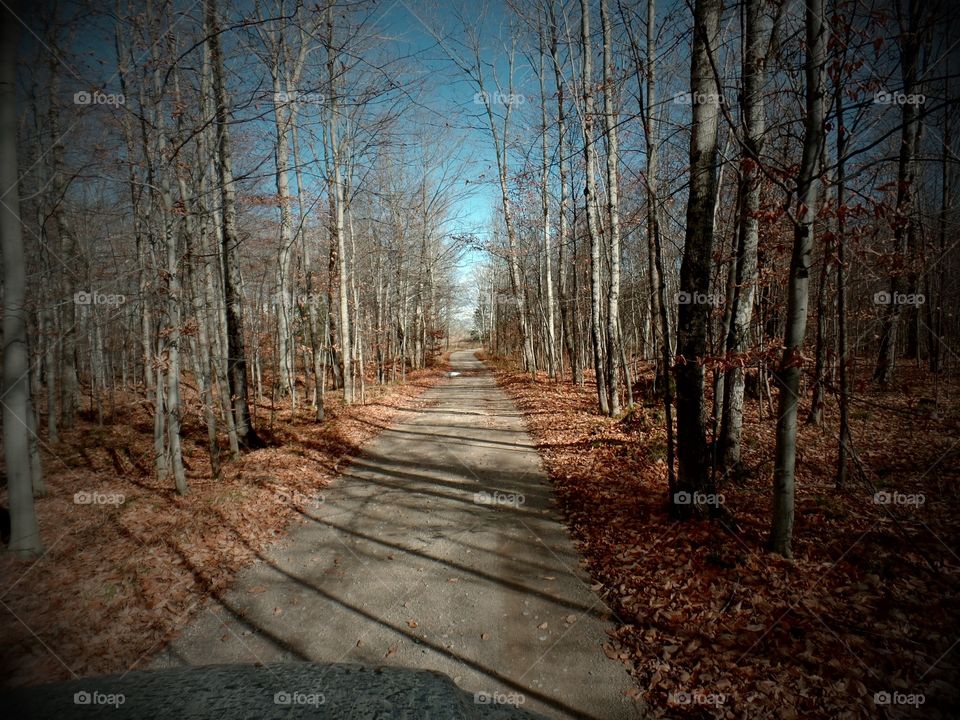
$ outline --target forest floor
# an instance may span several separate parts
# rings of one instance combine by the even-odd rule
[[[787,560],[765,552],[770,517],[775,424],[767,407],[761,420],[758,400],[749,400],[744,428],[745,479],[720,484],[726,519],[677,522],[667,514],[666,441],[660,401],[638,396],[638,405],[622,419],[608,419],[596,413],[595,385],[551,382],[542,372],[535,379],[496,357],[497,379],[518,404],[552,478],[559,501],[599,593],[613,610],[616,623],[604,651],[626,665],[653,714],[670,717],[791,718],[957,717],[960,681],[960,543],[960,387],[941,380],[935,403],[916,392],[939,382],[915,369],[898,369],[899,381],[885,392],[859,383],[851,411],[853,444],[864,472],[842,490],[835,489],[837,418],[835,403],[829,399],[823,426],[800,426],[794,559]],[[858,377],[870,377],[868,368],[854,368]],[[649,368],[638,389],[653,380]]]
[[[158,483],[152,464],[153,430],[152,407],[139,396],[118,396],[115,415],[99,425],[93,412],[85,411],[75,429],[61,432],[59,443],[42,445],[48,494],[35,503],[46,552],[37,560],[24,561],[0,553],[0,687],[11,687],[142,668],[201,608],[206,598],[223,592],[242,568],[249,565],[266,546],[284,535],[293,519],[322,496],[323,489],[384,426],[415,413],[424,403],[420,396],[446,376],[446,362],[430,369],[407,373],[406,383],[367,387],[367,404],[344,407],[335,393],[328,393],[326,421],[316,424],[311,409],[272,408],[268,400],[257,404],[257,428],[267,447],[225,462],[221,478],[213,479],[198,399],[186,394],[183,426],[183,452],[190,492],[182,497],[173,492],[173,481]],[[0,503],[6,505],[5,488]]]

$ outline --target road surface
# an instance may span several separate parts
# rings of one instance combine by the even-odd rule
[[[213,601],[153,663],[153,667],[223,663],[315,662],[399,666],[443,672],[482,702],[511,704],[554,718],[569,717],[609,719],[642,717],[639,706],[624,694],[632,684],[624,667],[601,651],[609,625],[606,608],[588,585],[576,552],[554,506],[548,481],[515,405],[496,384],[492,373],[469,351],[453,353],[451,376],[422,396],[428,402],[416,415],[383,431],[324,492],[323,501],[306,510],[307,523],[293,525],[290,535],[244,572],[221,601]]]

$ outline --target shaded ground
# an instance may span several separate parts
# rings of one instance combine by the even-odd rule
[[[46,552],[39,560],[19,560],[0,552],[0,688],[111,673],[121,673],[138,668],[201,609],[204,598],[223,591],[241,568],[251,563],[258,551],[281,536],[298,510],[310,504],[345,463],[386,424],[415,412],[422,405],[421,394],[445,376],[442,368],[407,373],[407,383],[367,388],[367,404],[343,407],[332,393],[327,397],[327,420],[317,424],[309,407],[297,410],[260,404],[257,425],[269,446],[226,463],[221,478],[212,478],[199,398],[188,390],[184,395],[183,449],[190,493],[182,497],[174,493],[172,481],[158,482],[152,467],[152,408],[137,395],[118,394],[115,415],[107,415],[102,426],[87,412],[73,430],[63,431],[56,445],[41,440],[49,494],[35,502]],[[89,501],[93,493],[103,502],[75,502],[78,492]]]
[[[444,672],[468,692],[485,692],[504,702],[523,700],[522,707],[554,717],[623,718],[640,716],[628,674],[601,649],[609,626],[607,609],[587,584],[576,553],[552,506],[550,488],[515,406],[470,351],[452,355],[453,377],[423,394],[428,407],[383,431],[324,493],[323,498],[302,508],[303,520],[282,546],[269,549],[155,661],[154,666],[239,662],[314,661],[398,665]]]

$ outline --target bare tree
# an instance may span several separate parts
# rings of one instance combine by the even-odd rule
[[[677,486],[680,492],[691,493],[705,488],[708,480],[703,361],[707,350],[707,335],[710,310],[709,297],[717,181],[717,137],[720,97],[713,57],[718,46],[722,0],[697,0],[694,10],[694,30],[691,66],[692,123],[689,158],[690,178],[686,218],[686,238],[680,272],[676,367],[678,468]],[[677,504],[677,495],[671,498],[677,513],[686,514],[693,508],[691,503]]]
[[[541,152],[542,156],[541,173],[541,199],[543,223],[543,254],[546,295],[546,351],[549,376],[556,379],[558,372],[555,311],[554,306],[550,204],[550,167],[548,149],[547,99],[545,83],[545,42],[542,26],[538,33],[539,48],[539,69],[538,76],[540,93],[541,127]],[[565,241],[561,236],[559,242]]]
[[[0,136],[3,160],[0,164],[0,187],[4,200],[0,215],[0,248],[3,264],[3,370],[2,405],[4,454],[10,507],[10,552],[23,556],[38,555],[42,550],[42,543],[34,507],[29,443],[31,404],[29,376],[29,354],[27,344],[27,316],[25,298],[27,276],[20,214],[19,177],[17,154],[16,70],[19,22],[12,10],[5,4],[0,12]]]
[[[293,209],[289,178],[290,169],[290,148],[302,94],[299,86],[307,56],[312,47],[310,37],[315,31],[315,27],[307,27],[302,5],[298,3],[291,18],[286,17],[284,2],[279,0],[277,4],[277,19],[264,20],[261,8],[257,7],[257,28],[263,47],[263,59],[269,71],[272,84],[275,132],[275,153],[277,202],[279,209],[279,248],[277,256],[275,305],[277,317],[277,352],[281,391],[289,395],[296,407],[295,371],[296,367],[295,342],[293,327],[294,295],[292,284],[292,273],[296,244]],[[302,191],[298,185],[298,198],[302,198]]]
[[[745,21],[744,53],[742,66],[743,86],[741,106],[744,129],[739,188],[740,214],[736,254],[730,272],[733,277],[733,293],[730,305],[730,326],[725,348],[730,364],[723,386],[723,406],[719,441],[720,465],[728,472],[736,470],[740,464],[745,375],[743,356],[748,347],[757,278],[757,253],[759,237],[759,211],[762,174],[760,166],[764,143],[765,125],[764,93],[766,74],[766,58],[770,34],[762,0],[746,0],[744,7]]]
[[[601,0],[600,5],[603,39],[604,117],[607,142],[606,175],[607,183],[607,217],[610,239],[610,282],[607,307],[607,343],[606,366],[610,416],[620,415],[619,374],[621,369],[627,374],[626,364],[621,362],[623,348],[620,333],[619,301],[621,278],[621,243],[619,193],[619,170],[618,115],[615,105],[616,84],[613,65],[613,43],[611,23],[606,0]]]
[[[550,51],[554,73],[557,102],[557,149],[560,192],[560,202],[558,212],[558,296],[560,307],[561,329],[573,381],[579,384],[583,383],[583,370],[581,365],[579,348],[580,342],[572,306],[576,299],[570,291],[569,283],[570,263],[568,259],[568,246],[570,242],[568,227],[569,197],[569,179],[567,149],[567,128],[565,106],[565,82],[563,76],[563,67],[560,60],[558,46],[559,29],[555,9],[555,0],[550,0],[548,7],[550,42]]]
[[[805,112],[803,150],[796,188],[797,207],[794,222],[794,239],[787,296],[786,326],[783,353],[778,370],[779,394],[773,493],[773,513],[770,541],[771,551],[790,558],[794,517],[795,475],[797,420],[802,366],[801,346],[806,333],[809,291],[809,279],[818,197],[817,170],[821,145],[824,141],[824,88],[823,75],[826,53],[826,29],[823,16],[823,0],[808,0],[805,15],[806,54],[805,69]]]
[[[921,133],[921,117],[918,103],[903,102],[901,112],[901,132],[898,167],[896,207],[893,222],[894,252],[908,268],[915,260],[916,238],[915,178],[916,174],[915,162]],[[873,379],[881,385],[887,385],[893,371],[898,346],[897,337],[903,307],[901,297],[916,293],[916,273],[910,269],[905,272],[897,271],[891,276],[882,334]],[[904,96],[913,97],[918,89],[921,51],[920,25],[925,11],[923,0],[897,0],[897,14],[901,19],[901,31],[899,35],[901,67]],[[916,336],[915,327],[908,331],[908,355],[916,353],[915,340]],[[901,17],[905,3],[906,17]],[[916,316],[910,313],[915,322]]]
[[[589,0],[581,0],[582,85],[583,99],[581,118],[584,146],[586,184],[585,193],[585,205],[590,243],[591,313],[591,332],[593,360],[599,408],[603,414],[609,414],[610,408],[606,379],[602,334],[602,239],[598,214],[598,194],[595,174],[596,162],[596,152],[593,128],[595,117],[595,105],[593,81]]]
[[[246,448],[258,447],[262,442],[254,429],[250,418],[246,352],[243,325],[243,311],[238,253],[239,241],[236,220],[236,190],[233,177],[231,147],[228,123],[228,104],[221,51],[219,21],[217,17],[216,0],[205,0],[205,35],[210,48],[210,64],[214,97],[218,160],[217,165],[220,195],[221,246],[224,270],[223,283],[226,313],[226,327],[228,358],[228,379],[238,442]]]
[[[346,197],[342,173],[341,147],[339,141],[338,127],[340,123],[337,81],[339,76],[337,66],[338,49],[334,45],[334,27],[333,2],[326,9],[326,35],[324,39],[327,54],[328,124],[327,128],[330,158],[330,168],[328,172],[328,192],[332,208],[331,231],[331,268],[336,272],[332,280],[338,290],[339,336],[343,373],[344,404],[351,404],[354,400],[354,390],[352,360],[353,346],[351,341],[350,288],[344,217]],[[336,261],[332,256],[335,251]]]

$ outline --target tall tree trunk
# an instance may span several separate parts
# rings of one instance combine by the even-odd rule
[[[327,63],[329,96],[329,125],[330,159],[332,167],[331,181],[333,185],[331,189],[334,200],[334,220],[333,227],[336,237],[331,241],[336,243],[337,259],[339,330],[339,342],[342,359],[343,377],[344,403],[351,404],[354,400],[352,357],[348,264],[345,241],[344,205],[345,200],[341,166],[341,154],[338,142],[338,124],[339,124],[335,66],[336,56],[333,46],[334,25],[333,20],[333,4],[327,8]]]
[[[220,478],[220,461],[216,418],[212,388],[212,352],[209,341],[208,324],[203,314],[205,304],[201,285],[197,280],[193,268],[196,257],[193,242],[198,244],[200,256],[206,263],[206,224],[202,218],[197,222],[197,206],[190,194],[184,163],[176,163],[175,169],[180,197],[183,209],[185,268],[188,303],[196,319],[197,330],[196,341],[192,334],[187,335],[194,359],[194,370],[200,389],[202,412],[207,430],[209,458],[213,477]],[[179,69],[175,69],[174,77],[176,106],[181,104]],[[175,140],[179,147],[182,141],[184,129],[182,123],[183,115],[177,117],[177,135]],[[206,197],[207,185],[202,172],[198,190],[201,200]]]
[[[166,129],[163,101],[163,92],[158,42],[152,46],[154,121],[154,129],[156,133],[156,154],[159,180],[160,217],[163,230],[165,261],[167,329],[161,335],[166,348],[167,379],[164,423],[167,441],[167,464],[163,463],[158,469],[167,469],[172,472],[177,492],[182,495],[188,491],[182,457],[180,430],[180,354],[181,332],[181,288],[178,239],[173,217],[176,211],[171,190],[171,176],[174,170],[168,157]],[[158,27],[163,17],[157,16]]]
[[[582,384],[583,380],[579,349],[579,338],[572,314],[572,302],[568,280],[570,265],[568,258],[568,218],[569,196],[566,132],[565,97],[563,72],[558,53],[558,28],[553,1],[549,5],[550,52],[552,60],[557,97],[558,161],[560,192],[560,202],[558,215],[558,291],[560,308],[561,330],[573,381],[578,384]]]
[[[607,195],[607,219],[610,231],[610,284],[607,301],[607,341],[606,366],[610,416],[620,415],[619,375],[622,363],[623,348],[620,333],[619,309],[621,250],[619,211],[619,179],[618,114],[615,107],[616,83],[613,66],[613,39],[610,19],[606,0],[601,0],[600,5],[603,38],[604,116],[608,147],[606,163]],[[626,376],[627,369],[624,365],[623,370]]]
[[[689,159],[690,180],[686,219],[686,238],[680,273],[680,298],[677,329],[678,359],[675,369],[677,397],[678,493],[672,497],[675,512],[682,516],[688,515],[693,508],[689,498],[693,493],[707,488],[708,478],[703,359],[706,354],[710,306],[706,300],[709,293],[717,180],[717,135],[719,111],[718,83],[711,58],[718,47],[722,0],[697,0],[694,11],[694,34],[691,63],[692,122]]]
[[[830,269],[834,249],[832,243],[824,247],[822,262],[818,281],[816,323],[816,344],[815,353],[813,390],[810,410],[807,417],[807,423],[818,427],[822,424],[828,368],[826,328],[828,317],[828,292]]]
[[[829,363],[826,332],[828,319],[828,292],[831,270],[834,261],[836,233],[829,233],[830,241],[824,243],[817,291],[816,332],[815,359],[813,378],[813,390],[810,409],[807,418],[807,423],[817,426],[822,424]],[[826,137],[825,137],[820,149],[820,162],[819,175],[825,179],[828,165]],[[829,180],[824,189],[822,204],[829,205]]]
[[[672,352],[670,321],[667,300],[659,220],[659,202],[657,194],[658,129],[654,121],[654,112],[656,92],[655,77],[656,33],[656,9],[655,0],[647,0],[645,64],[647,96],[644,111],[644,132],[647,155],[646,166],[646,185],[648,248],[648,272],[650,280],[650,304],[654,322],[658,323],[660,332],[659,349],[660,353],[658,378],[663,402],[667,444],[668,495],[671,503],[677,488],[675,473],[675,444],[673,392],[670,380],[670,372]]]
[[[128,156],[128,178],[130,190],[133,230],[137,261],[137,276],[138,298],[140,306],[140,350],[144,376],[144,385],[148,399],[153,388],[152,357],[152,327],[147,276],[147,251],[141,200],[143,193],[142,185],[134,160],[135,156],[135,142],[131,114],[123,111],[120,115],[120,120],[125,146]],[[121,93],[126,97],[132,97],[128,84],[127,50],[124,46],[119,0],[116,7],[115,50],[118,68],[117,73],[120,84]]]
[[[846,143],[847,144],[843,97],[846,87],[839,73],[834,90],[836,113],[836,127],[835,140],[837,164],[836,173],[837,230],[836,237],[837,259],[837,276],[838,364],[840,389],[839,398],[839,436],[836,475],[836,484],[839,489],[847,483],[847,456],[850,439],[849,410],[851,387],[850,369],[852,365],[847,355],[848,340],[847,333],[846,282],[845,187],[846,183],[845,168]],[[845,52],[841,59],[840,68],[846,68]]]
[[[290,395],[293,407],[296,407],[294,341],[292,328],[293,302],[291,283],[291,275],[295,244],[288,173],[289,167],[289,133],[292,120],[292,109],[284,98],[288,89],[282,79],[279,56],[281,50],[277,48],[277,59],[272,69],[274,96],[274,113],[276,140],[275,154],[276,172],[275,178],[280,217],[280,245],[277,257],[276,279],[277,347],[279,362],[279,379],[282,392]]]
[[[3,295],[3,443],[11,521],[9,551],[20,557],[39,555],[43,549],[34,507],[29,442],[29,423],[32,412],[29,379],[29,355],[27,345],[26,283],[27,273],[20,216],[17,155],[16,70],[19,22],[13,10],[4,5],[0,12],[0,152],[0,188],[5,206],[0,214],[0,250],[2,254],[4,290]]]
[[[71,300],[62,308],[61,323],[62,331],[60,366],[61,374],[60,391],[60,423],[65,428],[75,427],[78,408],[79,380],[77,369],[77,330],[79,311],[75,300],[77,288],[76,279],[79,256],[77,238],[65,207],[67,188],[67,183],[64,177],[64,145],[61,130],[59,102],[60,74],[59,54],[52,52],[50,65],[49,124],[51,171],[50,190],[53,200],[51,211],[57,232],[58,249],[57,256],[68,267],[61,277],[63,296]]]
[[[224,270],[223,278],[228,352],[228,378],[238,443],[247,449],[263,445],[253,428],[250,416],[246,352],[243,325],[243,299],[240,291],[239,240],[236,223],[236,192],[232,171],[232,161],[228,122],[228,106],[219,35],[219,23],[216,13],[216,0],[205,0],[205,31],[210,50],[218,144],[218,178],[220,186],[221,235]]]
[[[496,156],[501,199],[508,246],[508,263],[511,286],[518,317],[525,372],[535,373],[537,368],[531,327],[528,315],[525,284],[521,270],[520,253],[513,209],[510,197],[508,181],[509,120],[512,103],[508,103],[501,137],[497,127],[497,120],[493,112],[493,100],[481,81],[479,94],[483,99]],[[513,58],[511,54],[510,61],[510,81],[508,97],[513,97]]]
[[[935,303],[933,297],[928,297],[926,303],[931,316],[928,323],[929,351],[929,368],[932,373],[939,373],[941,369],[944,328],[944,311],[942,298],[945,288],[946,264],[943,260],[947,249],[948,222],[953,194],[952,176],[949,172],[950,155],[953,149],[952,139],[951,106],[945,103],[943,113],[943,124],[940,183],[941,187],[940,205],[938,221],[938,232],[939,248],[937,256],[942,259],[938,264],[938,295]],[[947,79],[944,78],[944,97],[947,97]]]
[[[280,218],[280,245],[277,256],[276,281],[277,345],[281,391],[290,395],[293,408],[297,407],[296,384],[296,340],[293,327],[293,314],[296,306],[292,272],[298,237],[295,231],[289,183],[289,162],[291,135],[296,144],[296,120],[300,99],[298,89],[309,45],[307,38],[308,32],[298,6],[292,22],[299,28],[299,40],[295,56],[288,57],[283,26],[271,25],[262,32],[268,49],[268,59],[274,95],[275,155],[276,174],[275,179]],[[301,225],[303,221],[302,191],[300,169],[295,159]],[[294,155],[299,154],[294,146]]]
[[[669,314],[661,306],[665,293],[660,292],[663,282],[661,275],[662,262],[656,262],[660,252],[656,246],[659,235],[659,201],[657,193],[659,148],[658,129],[655,124],[656,80],[655,74],[656,66],[656,13],[655,0],[647,0],[646,63],[646,88],[647,94],[644,118],[646,157],[647,247],[648,274],[650,283],[649,298],[650,313],[653,318],[667,318],[661,323],[659,344],[666,346],[666,351],[660,350],[665,362],[659,363],[659,382],[669,387],[669,379],[671,350],[669,340]]]
[[[902,106],[902,121],[898,169],[896,209],[894,216],[894,252],[908,268],[916,259],[913,254],[915,242],[914,199],[915,161],[920,130],[919,106],[912,102],[904,102]],[[879,349],[873,379],[882,386],[886,386],[889,382],[895,365],[898,329],[902,310],[900,299],[909,291],[902,271],[894,271],[890,281],[890,288]],[[918,30],[923,0],[907,0],[907,25],[900,34],[900,63],[905,96],[913,95],[917,89],[920,46]],[[916,288],[910,288],[912,294]]]
[[[325,415],[323,384],[324,380],[323,363],[322,357],[326,352],[317,317],[317,306],[320,295],[315,284],[315,273],[312,266],[312,255],[309,241],[305,232],[301,231],[303,244],[303,263],[306,282],[306,294],[307,328],[311,350],[312,368],[314,376],[313,403],[315,421],[319,422],[323,420]],[[294,148],[295,164],[299,170],[300,165],[297,133],[294,127]],[[298,169],[298,188],[302,186]],[[304,220],[304,214],[301,207],[301,224]]]
[[[770,541],[771,551],[790,558],[794,518],[795,474],[797,421],[802,364],[801,348],[806,332],[809,291],[809,277],[818,199],[817,170],[820,148],[824,140],[824,102],[823,69],[826,51],[826,29],[823,16],[823,0],[807,0],[805,21],[807,54],[805,66],[806,98],[803,152],[796,188],[797,205],[794,230],[794,240],[787,297],[787,307],[783,354],[778,371],[780,385],[773,490],[773,514]]]
[[[547,125],[547,99],[545,87],[544,38],[542,29],[539,35],[540,66],[539,73],[542,136],[541,141],[542,163],[542,181],[541,196],[544,248],[543,252],[546,299],[546,352],[549,377],[556,379],[558,371],[556,329],[554,302],[552,260],[552,250],[549,199],[549,171]],[[561,237],[559,242],[564,242]]]
[[[658,262],[657,240],[659,233],[659,202],[657,197],[658,143],[655,121],[656,91],[656,9],[655,0],[648,0],[646,4],[646,43],[644,56],[640,55],[639,45],[626,16],[622,0],[618,0],[618,6],[629,40],[629,45],[634,62],[641,104],[646,162],[644,182],[645,186],[647,243],[646,259],[648,282],[648,292],[645,299],[646,311],[643,321],[643,357],[654,362],[655,374],[654,389],[668,382],[670,345],[667,339],[667,353],[660,356],[668,358],[667,364],[662,366],[658,358],[658,347],[669,335],[669,314],[662,313],[668,320],[661,326],[660,297],[661,286],[659,266],[662,262],[662,256]],[[658,329],[662,335],[659,341],[656,334]],[[646,99],[642,99],[645,91]]]
[[[328,236],[329,250],[327,268],[326,308],[325,335],[330,357],[334,389],[339,389],[343,387],[343,375],[341,361],[342,353],[338,351],[339,343],[337,337],[338,327],[335,297],[338,292],[339,260],[336,225],[336,192],[331,192],[329,187],[332,183],[332,171],[328,163],[327,167],[328,189]],[[325,160],[328,153],[325,144]]]
[[[727,371],[723,389],[723,406],[719,443],[721,467],[727,472],[738,472],[740,463],[745,374],[743,356],[749,346],[750,332],[757,279],[757,253],[759,234],[760,185],[762,177],[760,166],[765,126],[764,90],[766,82],[766,50],[771,31],[767,27],[762,0],[747,0],[745,7],[745,48],[742,73],[743,77],[742,111],[745,127],[744,147],[741,155],[740,188],[741,213],[736,255],[731,270],[734,275],[734,287],[730,310],[731,322],[726,342],[726,352],[731,365]]]
[[[215,213],[204,212],[203,221],[206,231],[201,233],[201,251],[204,255],[203,276],[204,303],[207,309],[205,324],[210,342],[211,354],[209,358],[210,374],[216,381],[216,399],[226,426],[231,456],[238,457],[240,450],[230,391],[224,294],[221,288],[226,266],[223,261],[222,225]],[[217,204],[208,193],[206,179],[217,175],[214,149],[217,145],[216,128],[209,125],[198,135],[198,156],[204,160],[205,166],[201,177],[200,196],[204,205],[212,209]],[[215,102],[212,91],[212,72],[210,44],[204,42],[200,82],[200,94],[205,117],[215,117]],[[210,243],[203,242],[204,237],[210,237]]]
[[[593,127],[595,118],[589,0],[581,0],[581,35],[583,62],[583,109],[582,126],[584,142],[586,185],[585,190],[585,201],[590,242],[591,298],[591,341],[599,409],[604,414],[609,414],[609,398],[607,392],[602,341],[601,307],[602,299],[602,254],[601,250],[602,240],[597,209],[598,200],[595,174],[596,158]]]

